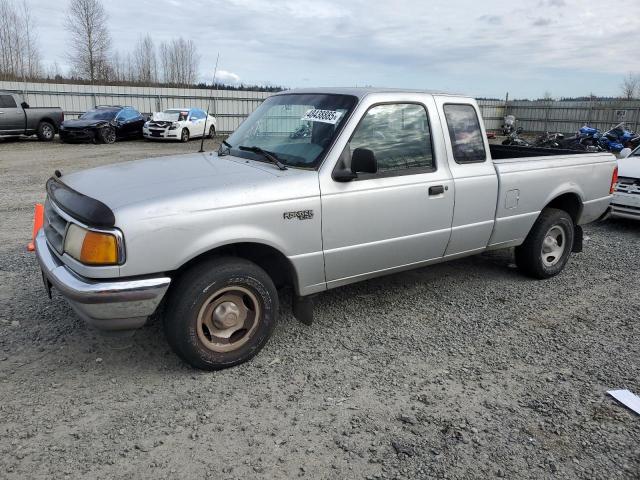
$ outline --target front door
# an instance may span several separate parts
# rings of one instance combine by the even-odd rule
[[[437,118],[434,104],[427,107],[433,101],[429,97],[420,102],[372,104],[363,116],[343,151],[337,168],[350,168],[351,155],[356,148],[371,150],[377,162],[378,173],[362,174],[350,182],[339,182],[321,175],[323,249],[325,257],[325,274],[329,288],[411,266],[442,257],[449,239],[453,212],[454,187],[445,159],[434,155],[434,137],[431,127]]]
[[[24,112],[21,106],[17,105],[13,95],[2,94],[0,97],[0,132],[7,134],[23,134],[25,129],[25,119]]]

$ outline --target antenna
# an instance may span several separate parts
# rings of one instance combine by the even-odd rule
[[[211,104],[211,98],[210,96],[208,107],[207,105],[207,110],[204,124],[203,131],[199,153],[204,153],[204,141],[206,133],[207,123],[209,115]],[[217,72],[219,57],[220,55],[218,51],[212,83],[212,94],[215,87],[215,81]],[[215,97],[212,96],[215,104]]]

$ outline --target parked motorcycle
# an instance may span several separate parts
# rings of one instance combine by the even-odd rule
[[[523,146],[532,146],[529,142],[519,136],[523,131],[523,127],[519,127],[512,131],[508,136],[502,143],[502,145]]]
[[[515,125],[516,117],[513,115],[506,115],[503,120],[502,131],[503,135],[507,136],[511,134],[516,130]]]
[[[609,151],[614,153],[618,153],[624,148],[636,148],[640,143],[640,136],[634,132],[625,128],[625,123],[623,122],[603,133],[599,129],[585,125],[577,132],[576,136],[567,141],[565,147],[578,150],[593,151]]]
[[[537,147],[550,148],[561,148],[564,141],[565,136],[561,133],[554,133],[546,132],[535,140],[533,145]]]

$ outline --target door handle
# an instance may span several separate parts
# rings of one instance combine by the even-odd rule
[[[430,196],[432,196],[439,195],[444,193],[445,189],[443,185],[436,185],[438,186],[433,186],[429,187],[428,192]]]

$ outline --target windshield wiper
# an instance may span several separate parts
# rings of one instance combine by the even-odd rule
[[[218,155],[221,156],[227,155],[229,154],[232,147],[231,143],[230,145],[226,140],[223,140],[218,150]],[[227,148],[223,150],[223,146],[227,147]]]
[[[249,151],[261,155],[268,160],[273,163],[281,170],[287,170],[287,167],[280,161],[275,153],[263,150],[262,148],[255,146],[247,147],[249,146],[239,146],[238,149],[244,151]]]

